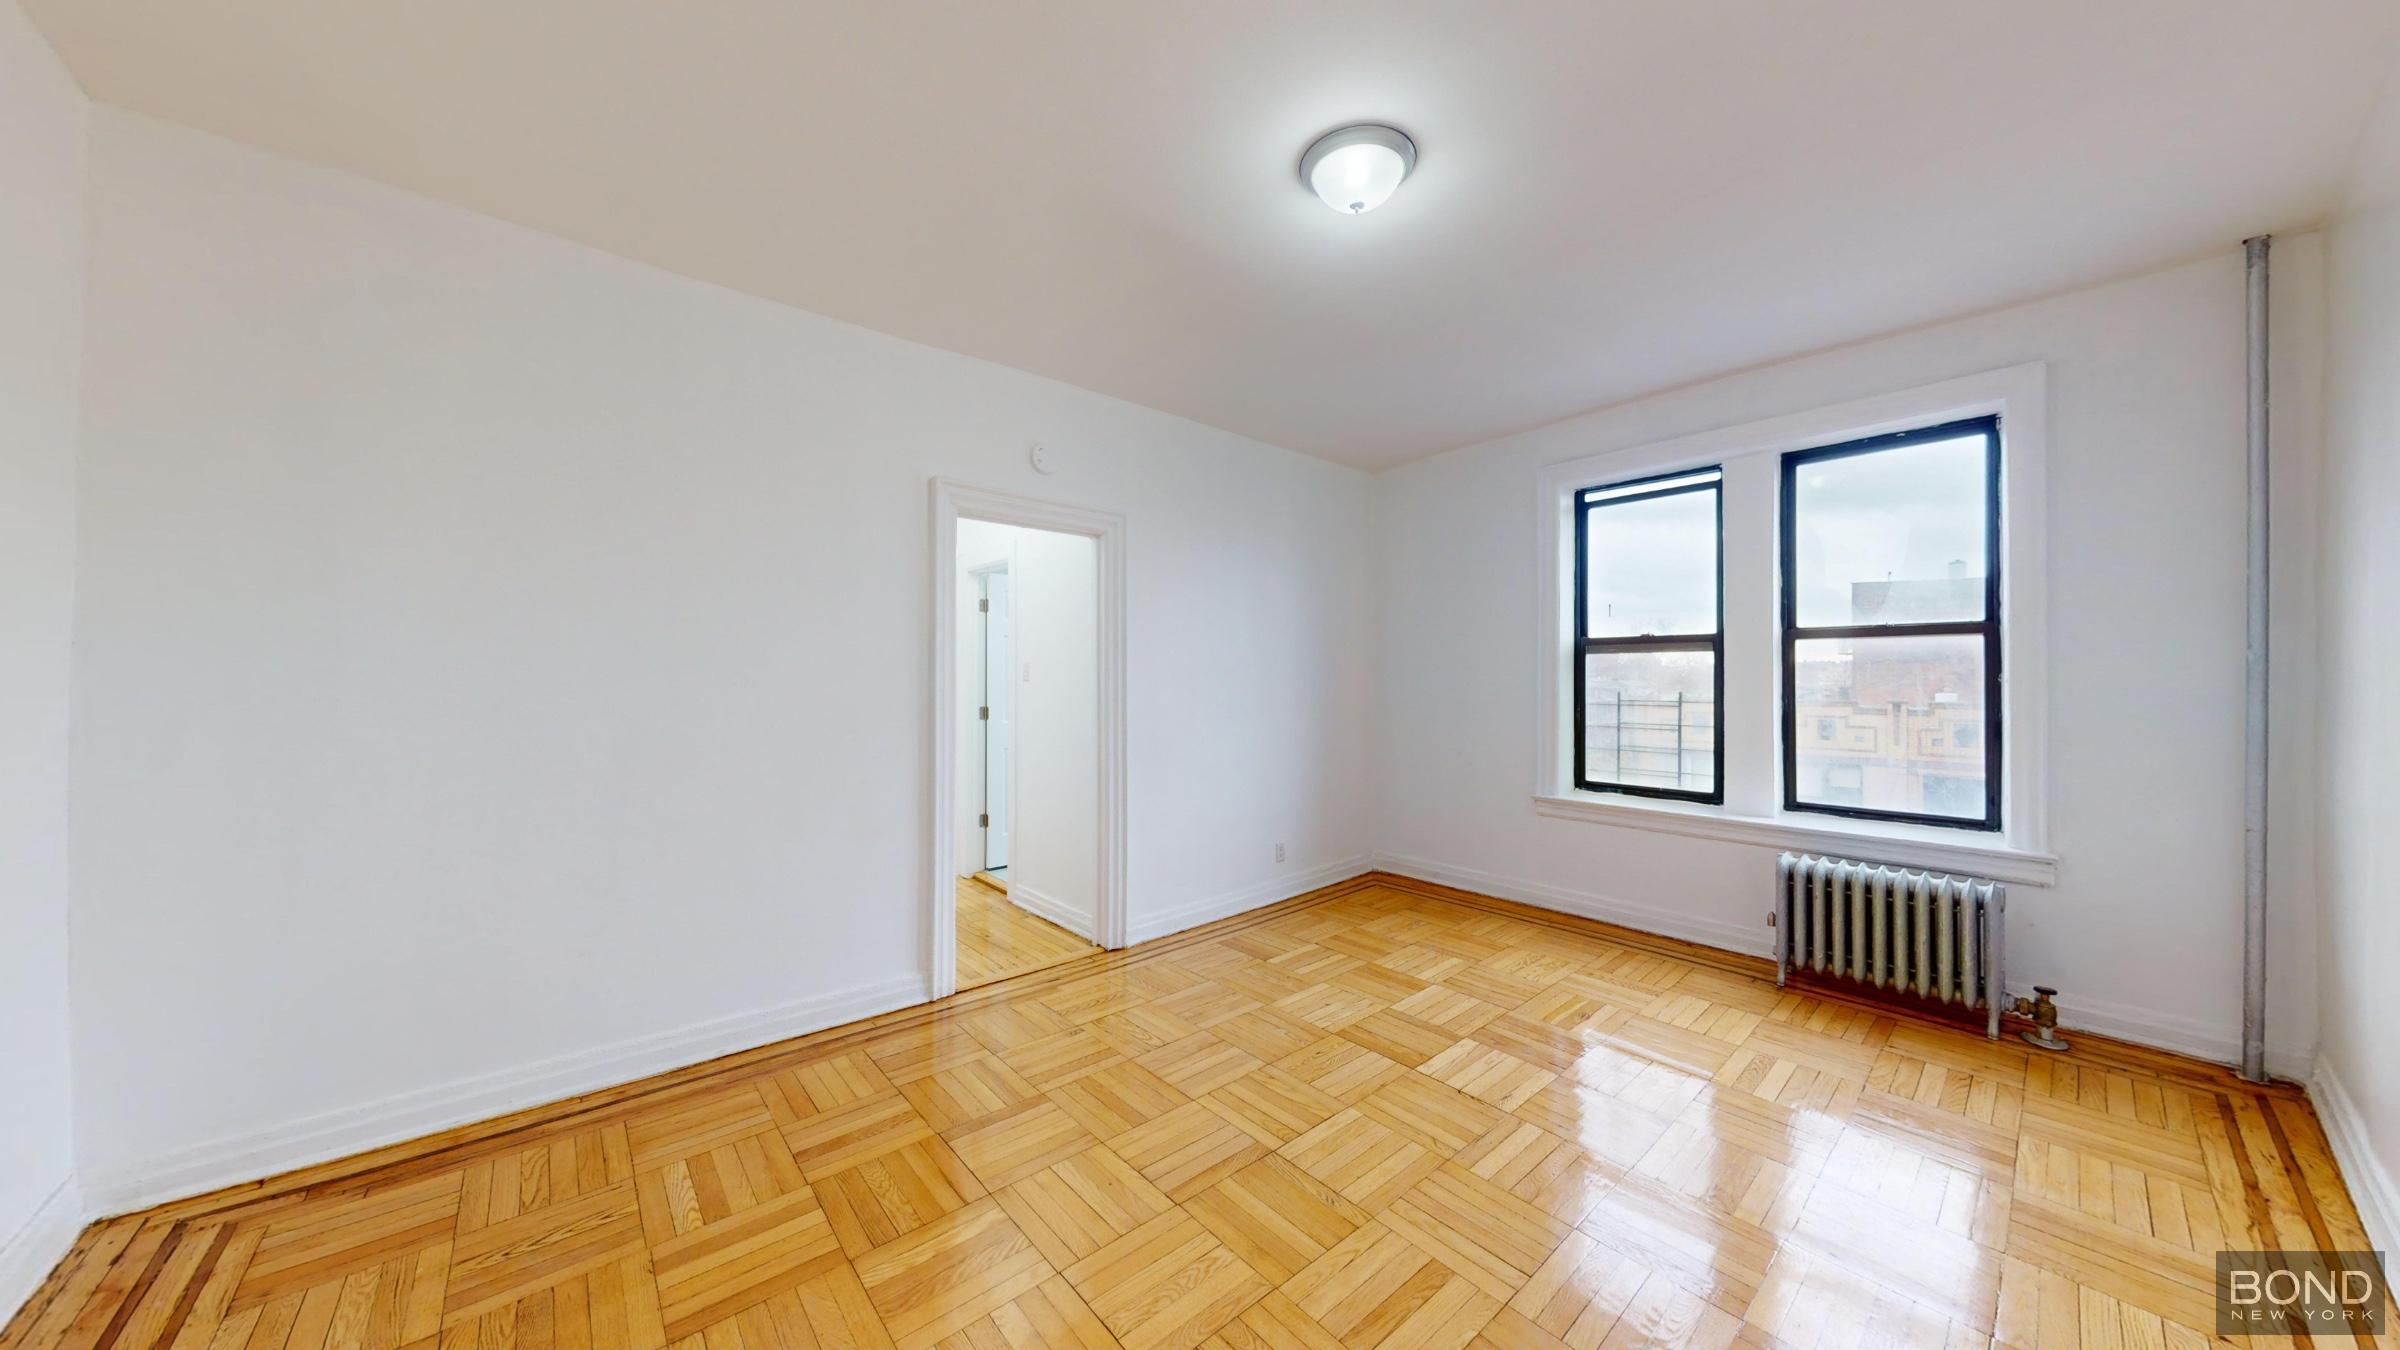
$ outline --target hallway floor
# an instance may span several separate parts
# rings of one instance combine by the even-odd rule
[[[1004,891],[979,876],[958,881],[956,916],[958,989],[964,991],[1101,951],[1098,946],[1009,902]]]

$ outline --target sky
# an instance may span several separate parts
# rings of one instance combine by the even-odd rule
[[[1945,579],[1954,561],[1963,563],[1963,576],[1982,576],[1985,569],[1985,439],[1978,435],[1804,464],[1796,471],[1799,620],[1804,626],[1850,623],[1853,583]],[[1716,627],[1716,494],[1701,491],[1594,508],[1589,535],[1591,636],[1711,632]],[[1980,619],[1980,612],[1911,615],[1918,619]]]

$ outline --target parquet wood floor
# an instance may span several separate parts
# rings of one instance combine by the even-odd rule
[[[979,876],[959,879],[956,889],[957,981],[961,992],[1096,953],[1101,949],[1061,927],[1021,909],[1007,899],[1004,891]]]
[[[2250,1088],[2218,1069],[2087,1037],[2062,1058],[1831,994],[1778,990],[1758,962],[1413,882],[1374,875],[1185,935],[391,1149],[97,1224],[0,1339],[0,1350],[803,1350],[819,1347],[1536,1348],[1670,1345],[2178,1347],[2209,1343],[2215,1249],[2367,1246],[2307,1100],[2289,1087]]]

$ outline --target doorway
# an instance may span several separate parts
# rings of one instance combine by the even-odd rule
[[[1119,631],[1108,613],[1108,539],[1091,529],[1062,529],[964,510],[948,523],[937,576],[950,581],[936,637],[941,674],[937,724],[946,710],[950,727],[936,739],[953,752],[937,766],[936,876],[950,893],[935,900],[935,930],[950,930],[933,962],[937,994],[946,975],[953,989],[971,988],[1091,955],[1122,928],[1119,835],[1122,817],[1109,787],[1120,746],[1113,713],[1122,691],[1107,657]]]

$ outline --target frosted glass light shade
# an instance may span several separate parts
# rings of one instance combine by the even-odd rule
[[[1408,136],[1393,128],[1379,125],[1358,125],[1335,130],[1309,146],[1301,163],[1301,176],[1315,194],[1331,208],[1344,214],[1362,214],[1385,203],[1413,168],[1416,156],[1415,146]]]

